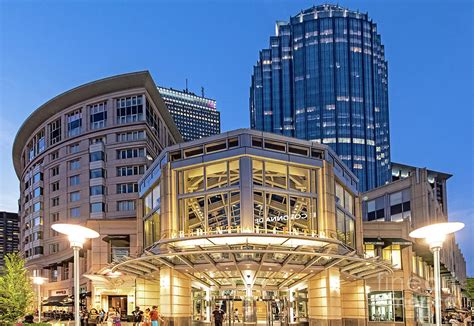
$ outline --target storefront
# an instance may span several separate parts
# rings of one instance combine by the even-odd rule
[[[111,272],[134,276],[138,280],[159,280],[159,290],[142,302],[146,306],[159,303],[162,315],[180,325],[210,325],[213,310],[217,307],[225,311],[227,324],[307,325],[329,319],[354,321],[366,319],[366,309],[364,279],[382,272],[391,273],[391,264],[363,256],[361,220],[356,178],[328,147],[316,143],[247,130],[239,130],[171,147],[161,153],[139,183],[140,199],[138,206],[140,216],[139,237],[144,253],[136,258],[125,259],[110,266]]]

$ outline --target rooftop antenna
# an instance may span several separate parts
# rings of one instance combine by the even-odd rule
[[[204,87],[202,85],[201,87],[201,93],[202,97],[205,97]]]
[[[186,93],[188,93],[188,78],[186,78]]]

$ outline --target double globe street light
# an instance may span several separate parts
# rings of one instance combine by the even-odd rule
[[[447,235],[454,233],[460,230],[464,227],[464,224],[459,222],[449,222],[445,223],[438,223],[419,228],[413,231],[409,235],[410,237],[415,238],[425,239],[433,254],[434,258],[434,272],[435,294],[435,317],[437,326],[441,326],[441,287],[440,264],[440,251]]]
[[[79,288],[80,273],[79,268],[79,252],[82,248],[84,243],[87,239],[95,238],[99,237],[99,233],[91,229],[75,224],[64,224],[60,223],[58,224],[54,224],[51,226],[53,230],[57,231],[59,233],[64,234],[68,236],[70,242],[70,246],[73,250],[74,268],[74,295],[75,325],[78,326],[80,325],[79,300],[80,293]]]

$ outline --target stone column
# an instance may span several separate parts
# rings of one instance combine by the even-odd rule
[[[349,282],[341,286],[341,295],[342,317],[342,321],[344,326],[361,326],[365,325],[366,321],[366,306],[365,283],[362,279],[357,281]]]
[[[154,304],[160,307],[160,285],[159,280],[153,281],[148,280],[140,278],[135,279],[135,291],[136,291],[135,295],[136,305],[140,307],[143,312],[147,308],[151,309]]]
[[[191,326],[192,309],[191,286],[191,280],[177,271],[168,267],[162,267],[160,270],[160,307],[159,305],[160,312],[164,319],[168,322],[167,325],[172,326]]]
[[[309,324],[311,326],[342,326],[342,317],[341,296],[340,273],[337,268],[330,268],[323,271],[314,277],[309,281],[308,294]]]

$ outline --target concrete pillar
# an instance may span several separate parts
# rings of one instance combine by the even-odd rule
[[[143,312],[147,308],[153,309],[152,308],[153,305],[160,307],[160,286],[159,279],[152,281],[144,279],[137,278],[135,282],[135,290],[136,288],[135,295],[136,305],[140,307]]]
[[[366,311],[367,313],[366,305],[365,284],[363,280],[359,280],[357,281],[349,282],[341,285],[341,297],[342,317],[342,322],[344,326],[361,326],[365,325],[366,319]]]
[[[309,281],[308,294],[309,326],[342,326],[342,320],[341,315],[342,313],[341,298],[340,271],[336,268],[330,268],[323,271],[314,277]]]
[[[168,267],[162,267],[160,270],[160,312],[164,319],[168,321],[167,325],[172,326],[191,326],[192,310],[191,285],[191,280],[187,277],[175,270]]]

